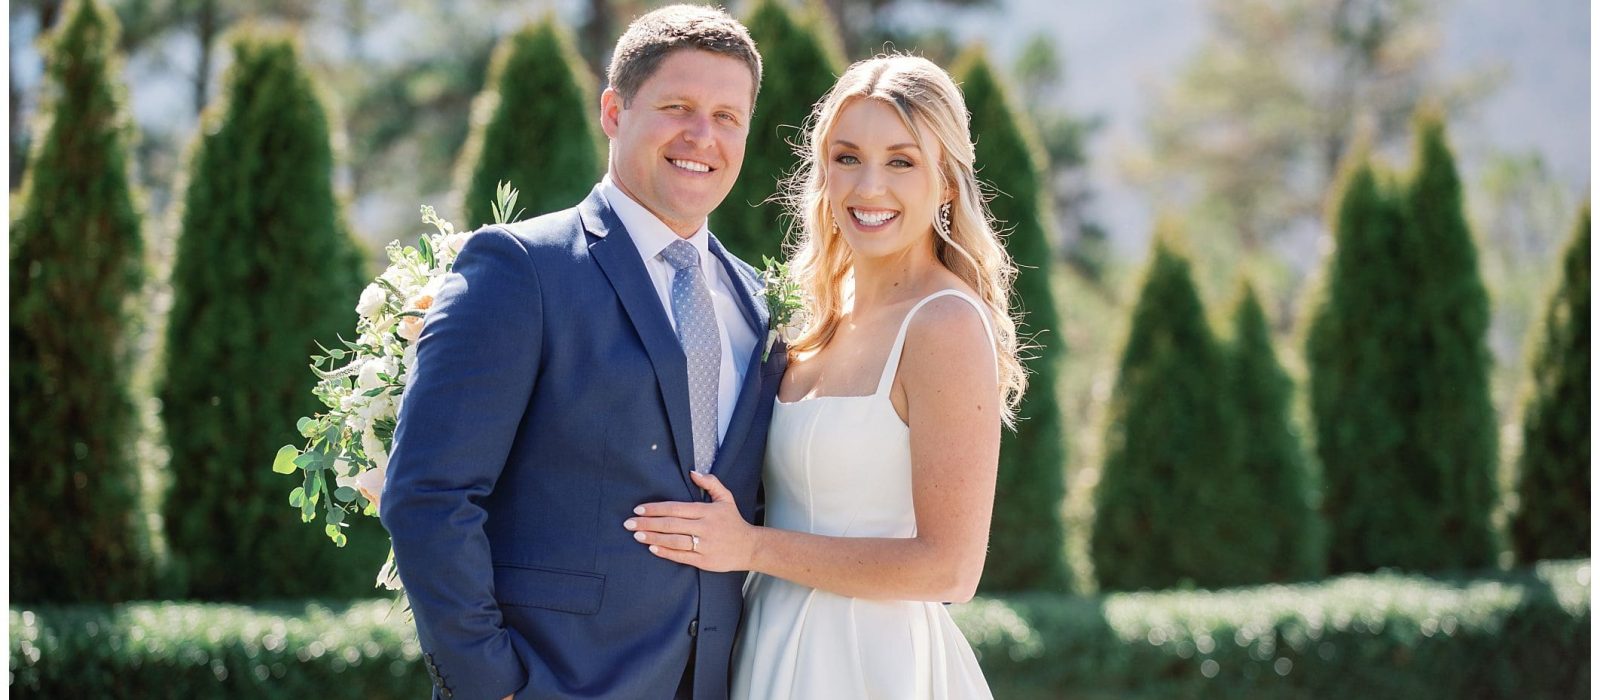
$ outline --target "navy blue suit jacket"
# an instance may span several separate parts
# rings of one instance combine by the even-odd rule
[[[654,557],[621,526],[636,504],[704,498],[688,477],[693,462],[686,359],[634,243],[597,189],[575,208],[508,225],[487,227],[470,238],[425,320],[413,376],[402,404],[379,515],[392,536],[396,563],[409,597],[426,663],[439,698],[672,698],[694,649],[694,698],[726,698],[732,644],[740,616],[743,573],[709,573]],[[752,519],[772,405],[787,358],[780,344],[763,364],[767,317],[758,273],[713,242],[710,247],[740,292],[741,317],[723,322],[751,324],[758,338],[739,397],[712,471],[730,488],[747,519]]]

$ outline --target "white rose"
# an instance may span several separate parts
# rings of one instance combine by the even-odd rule
[[[355,310],[361,317],[370,319],[373,315],[382,308],[385,300],[385,291],[378,283],[371,283],[363,290]]]
[[[355,478],[353,487],[364,497],[376,506],[379,502],[386,477],[386,467],[375,467],[361,473]]]
[[[375,468],[386,468],[388,460],[387,452],[371,427],[362,432],[361,439],[363,450],[368,458],[373,464]]]
[[[359,371],[357,382],[357,391],[363,393],[382,386],[383,382],[379,375],[387,371],[386,362],[381,359],[370,359],[363,363]]]

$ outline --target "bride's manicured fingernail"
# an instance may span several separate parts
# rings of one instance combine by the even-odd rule
[[[659,547],[656,545],[649,546],[649,551],[653,554],[659,553]]]
[[[638,541],[643,542],[645,539],[645,533],[639,532],[634,534],[634,538]]]
[[[636,528],[636,521],[632,519],[629,519],[624,522],[624,526],[626,529],[633,530]]]
[[[637,515],[644,515],[644,508],[642,505],[637,507],[632,511]]]

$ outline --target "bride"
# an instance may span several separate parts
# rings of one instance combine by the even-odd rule
[[[774,411],[763,476],[767,503],[764,527],[746,523],[716,476],[694,476],[711,503],[645,503],[625,525],[658,556],[709,571],[751,571],[734,662],[732,694],[735,698],[990,698],[972,650],[941,603],[970,600],[983,570],[993,502],[1002,423],[1009,425],[1026,382],[1007,302],[1015,270],[996,234],[979,191],[963,96],[945,71],[923,58],[895,55],[853,64],[815,108],[790,198],[802,228],[790,267],[804,290],[810,325],[793,345]]]

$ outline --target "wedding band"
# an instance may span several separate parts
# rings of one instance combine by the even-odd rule
[[[697,535],[691,535],[691,551],[698,553],[698,546],[700,539]]]

